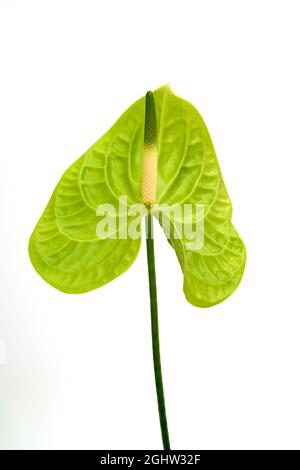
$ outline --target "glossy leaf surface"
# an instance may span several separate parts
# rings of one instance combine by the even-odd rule
[[[145,98],[141,98],[130,107],[109,131],[66,171],[55,190],[31,237],[29,248],[32,263],[40,275],[53,286],[65,292],[74,293],[86,292],[107,283],[128,269],[137,256],[140,245],[140,236],[136,239],[119,239],[117,233],[122,227],[122,215],[118,203],[118,196],[126,196],[129,204],[142,203],[143,142],[145,111]],[[221,302],[235,290],[242,277],[246,257],[244,245],[231,222],[232,209],[209,134],[199,113],[191,104],[173,94],[167,85],[154,92],[157,115],[158,143],[157,192],[158,210],[154,211],[158,219],[164,212],[163,205],[180,206],[187,204],[204,204],[204,246],[197,250],[188,248],[189,241],[183,235],[180,240],[172,236],[169,240],[177,255],[184,275],[184,291],[187,298],[194,305],[205,307]],[[115,233],[109,233],[106,239],[99,240],[97,236],[97,225],[102,218],[95,212],[100,204],[114,205],[118,220]],[[179,227],[170,215],[170,223]],[[195,224],[195,219],[188,223]]]

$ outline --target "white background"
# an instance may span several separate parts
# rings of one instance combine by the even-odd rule
[[[201,112],[211,133],[234,209],[234,223],[246,243],[248,258],[244,278],[238,290],[222,304],[207,310],[197,309],[186,302],[182,290],[182,274],[175,255],[158,226],[156,230],[156,253],[162,357],[171,442],[173,449],[253,449],[299,448],[300,397],[299,216],[300,122],[299,1],[199,1],[88,1],[25,1],[1,0],[0,48],[1,52],[1,184],[0,189],[1,219],[1,298],[0,336],[2,352],[0,395],[0,448],[19,448],[161,449],[161,444],[152,365],[145,240],[137,260],[128,272],[106,286],[90,293],[76,296],[63,294],[50,287],[33,270],[27,254],[28,239],[53,189],[64,170],[107,130],[129,105],[148,90],[169,82],[177,94],[191,101]]]

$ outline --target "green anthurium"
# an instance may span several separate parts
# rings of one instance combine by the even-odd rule
[[[222,301],[234,291],[240,282],[245,264],[246,255],[243,243],[231,222],[232,209],[208,131],[198,111],[189,103],[173,94],[169,86],[164,86],[153,92],[149,92],[130,107],[106,134],[102,137],[64,173],[55,190],[30,239],[29,254],[34,267],[47,282],[61,291],[69,293],[83,293],[104,285],[126,271],[134,261],[139,251],[141,240],[141,220],[146,214],[147,251],[154,368],[160,421],[164,449],[170,449],[160,358],[152,217],[156,216],[177,256],[184,276],[184,292],[189,302],[200,307],[209,307]]]
[[[135,216],[130,216],[128,208],[131,204],[142,204],[146,201],[143,192],[145,96],[134,103],[119,119],[106,134],[102,137],[64,173],[55,190],[30,239],[29,250],[31,260],[38,273],[50,284],[63,292],[72,293],[86,292],[106,284],[127,270],[134,261],[139,251],[141,238],[140,233],[135,239],[118,237],[118,233],[122,228],[122,211],[126,211],[127,219],[123,224],[128,224]],[[178,229],[178,221],[164,207],[183,206],[187,204],[203,204],[203,242],[199,249],[188,249],[189,241],[184,236],[184,224],[196,222],[181,220],[181,238],[175,238],[171,233],[169,239],[178,257],[184,277],[184,291],[188,300],[196,306],[207,307],[220,302],[229,296],[237,287],[242,277],[246,256],[243,243],[231,222],[232,208],[208,131],[202,118],[193,105],[175,95],[167,85],[153,92],[157,114],[157,150],[156,200],[149,201],[157,206],[152,212],[161,221],[161,215]],[[97,237],[97,227],[106,214],[98,214],[97,207],[110,203],[115,209],[116,219],[115,227],[107,233],[107,238]],[[120,210],[119,197],[127,197],[128,207]],[[140,210],[140,219],[147,212]]]

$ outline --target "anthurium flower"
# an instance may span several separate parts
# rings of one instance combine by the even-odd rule
[[[67,169],[55,189],[30,239],[29,252],[32,263],[36,270],[49,284],[66,293],[83,293],[99,287],[111,281],[129,268],[138,254],[141,241],[141,220],[146,215],[147,250],[154,368],[160,421],[164,449],[170,449],[160,358],[152,217],[157,218],[178,258],[184,277],[183,290],[188,301],[198,307],[208,307],[223,301],[237,288],[244,270],[246,254],[244,245],[231,221],[232,208],[208,131],[203,120],[193,105],[173,94],[169,86],[163,86],[135,102],[119,119],[106,134],[102,137],[81,157]]]
[[[128,269],[135,260],[140,248],[141,232],[135,239],[118,237],[117,231],[122,231],[122,212],[118,199],[125,196],[128,204],[126,225],[134,221],[136,215],[130,215],[129,208],[133,205],[155,204],[154,214],[161,221],[160,214],[170,219],[170,225],[185,225],[185,220],[175,223],[173,214],[168,215],[163,206],[171,207],[196,204],[203,205],[204,240],[200,249],[187,249],[190,240],[185,239],[183,226],[181,239],[170,235],[169,241],[177,256],[184,276],[184,292],[188,301],[199,307],[206,307],[219,303],[232,294],[241,280],[246,258],[244,245],[231,221],[232,207],[221,173],[210,136],[202,118],[192,104],[176,96],[167,85],[153,91],[157,116],[157,151],[153,158],[144,156],[145,97],[138,100],[125,112],[106,134],[102,137],[81,157],[67,169],[58,184],[30,239],[29,252],[32,263],[38,273],[50,284],[63,292],[72,293],[86,292],[108,283]],[[107,238],[98,238],[97,227],[106,214],[99,214],[98,208],[108,204],[115,208],[116,219],[115,230],[107,234]],[[143,194],[148,185],[143,183],[143,173],[150,179],[150,194]],[[140,219],[146,213],[140,210]],[[156,185],[151,188],[151,181],[155,181]]]

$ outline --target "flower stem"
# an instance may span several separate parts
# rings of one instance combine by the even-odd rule
[[[149,287],[150,299],[151,319],[152,341],[152,345],[154,368],[156,388],[158,408],[159,412],[160,424],[164,450],[170,450],[170,445],[165,404],[163,384],[160,355],[159,334],[158,316],[157,297],[156,284],[155,263],[153,232],[153,222],[151,213],[148,213],[145,219],[146,223],[146,235],[147,253],[148,267]]]

